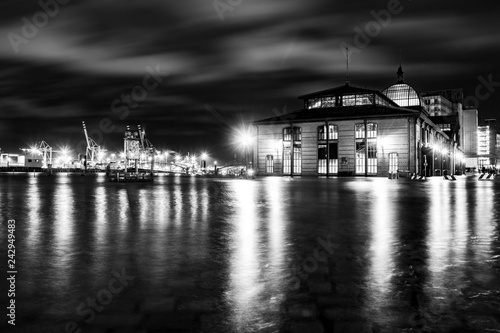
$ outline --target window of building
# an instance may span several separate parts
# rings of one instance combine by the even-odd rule
[[[367,170],[368,174],[376,174],[377,172],[377,164],[378,160],[377,159],[377,144],[375,140],[371,140],[369,141],[368,142],[368,153],[367,151],[368,157],[368,166]]]
[[[329,157],[329,173],[332,174],[337,174],[338,172],[338,142],[331,142],[333,143],[329,143],[328,151]]]
[[[355,137],[356,139],[360,139],[365,137],[365,128],[364,124],[356,124],[355,127]]]
[[[338,125],[329,125],[327,126],[322,126],[318,127],[318,141],[323,141],[318,144],[318,174],[338,174]],[[327,138],[326,133],[328,127],[328,138],[329,142],[327,142]]]
[[[377,124],[373,123],[368,123],[367,126],[367,137],[370,138],[376,138],[377,136]]]
[[[283,141],[289,141],[291,140],[292,128],[290,127],[288,127],[283,129]]]
[[[356,103],[356,95],[346,95],[342,96],[342,106],[354,106]]]
[[[322,98],[322,107],[335,107],[336,105],[336,97],[334,96],[332,97],[328,97]]]
[[[283,174],[288,174],[288,176],[291,172],[291,150],[289,144],[288,146],[284,146],[283,151]]]
[[[301,141],[301,127],[293,127],[293,140],[296,141]]]
[[[301,173],[302,156],[301,155],[301,144],[294,144],[293,147],[293,174],[296,175]],[[291,150],[291,146],[288,144],[284,145],[283,152],[283,174],[289,175],[291,172],[292,159]]]
[[[293,169],[293,173],[298,175],[301,174],[302,156],[301,155],[301,145],[299,144],[295,144],[294,146]]]
[[[266,167],[266,173],[270,174],[274,173],[274,164],[273,155],[267,155],[266,158],[265,169]]]
[[[327,172],[327,145],[325,144],[322,144],[318,145],[318,173],[321,174],[326,174]]]
[[[310,99],[307,101],[307,105],[308,109],[317,108],[322,108],[335,107],[336,105],[336,97],[334,96],[329,96],[331,97],[314,98]]]
[[[395,173],[398,171],[399,167],[398,154],[396,153],[390,153],[389,156],[389,172],[391,173]]]
[[[356,142],[356,173],[359,174],[364,174],[365,172],[365,151],[366,147],[364,141],[359,141],[361,142]]]
[[[329,125],[329,133],[328,131],[329,140],[337,140],[338,138],[338,126],[336,125]]]
[[[319,126],[318,129],[318,139],[319,141],[323,141],[326,140],[326,126]]]
[[[357,94],[356,97],[355,104],[358,105],[368,105],[373,104],[373,95],[371,94]]]

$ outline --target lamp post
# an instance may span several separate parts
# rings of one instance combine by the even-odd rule
[[[202,153],[201,155],[200,168],[203,170],[201,171],[205,171],[206,167],[206,161],[208,156],[207,153]]]
[[[249,152],[252,153],[252,159],[253,157],[252,146],[253,142],[253,138],[251,130],[248,128],[244,127],[237,130],[236,135],[236,142],[238,146],[243,152],[245,159],[245,176],[248,176],[248,156],[247,156]]]

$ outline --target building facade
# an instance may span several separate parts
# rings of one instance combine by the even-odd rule
[[[386,177],[390,174],[405,174],[414,173],[428,176],[454,172],[459,153],[457,145],[438,125],[433,122],[423,106],[421,98],[415,90],[404,83],[401,67],[398,72],[398,82],[382,92],[353,86],[348,83],[342,86],[305,95],[298,97],[305,103],[303,108],[287,114],[254,122],[257,140],[254,149],[254,158],[257,175],[293,175],[316,176],[326,175],[379,176]]]
[[[422,99],[428,111],[431,116],[444,116],[452,114],[453,112],[452,102],[440,95],[426,95],[422,94]]]

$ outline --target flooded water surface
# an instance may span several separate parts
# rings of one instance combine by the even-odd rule
[[[215,179],[159,176],[154,183],[108,183],[103,176],[56,175],[49,177],[20,174],[0,176],[0,242],[5,259],[2,269],[7,272],[7,220],[15,219],[16,275],[16,326],[9,325],[5,316],[0,325],[1,332],[186,332],[500,332],[500,182],[464,178],[449,182],[438,178],[422,182],[373,178],[291,179],[287,178],[235,179]],[[7,306],[7,284],[2,284],[2,307]]]

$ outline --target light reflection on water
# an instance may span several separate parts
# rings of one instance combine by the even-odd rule
[[[137,290],[144,295],[173,293],[177,298],[208,297],[217,301],[218,310],[225,320],[221,321],[221,331],[278,331],[287,321],[286,311],[290,300],[304,294],[313,299],[318,296],[309,292],[307,280],[298,291],[289,286],[297,273],[290,268],[313,255],[317,238],[330,236],[341,247],[329,257],[330,272],[335,274],[344,282],[351,280],[355,285],[353,299],[361,299],[359,313],[370,313],[371,320],[381,325],[412,325],[407,318],[416,311],[437,317],[455,312],[462,315],[470,307],[466,299],[500,289],[498,271],[500,265],[495,256],[500,254],[498,221],[499,209],[495,202],[500,196],[500,183],[460,179],[454,183],[430,178],[428,182],[380,179],[304,179],[270,178],[254,180],[219,180],[161,176],[156,183],[121,184],[107,183],[103,177],[84,177],[69,175],[27,177],[23,175],[1,175],[0,180],[1,220],[16,218],[19,271],[19,301],[31,304],[20,316],[36,316],[37,320],[59,320],[73,316],[76,305],[92,291],[106,284],[111,268],[125,268],[137,277]],[[498,295],[493,295],[485,301],[499,302]],[[332,277],[325,276],[335,286],[341,284]],[[2,223],[2,238],[6,229]]]

